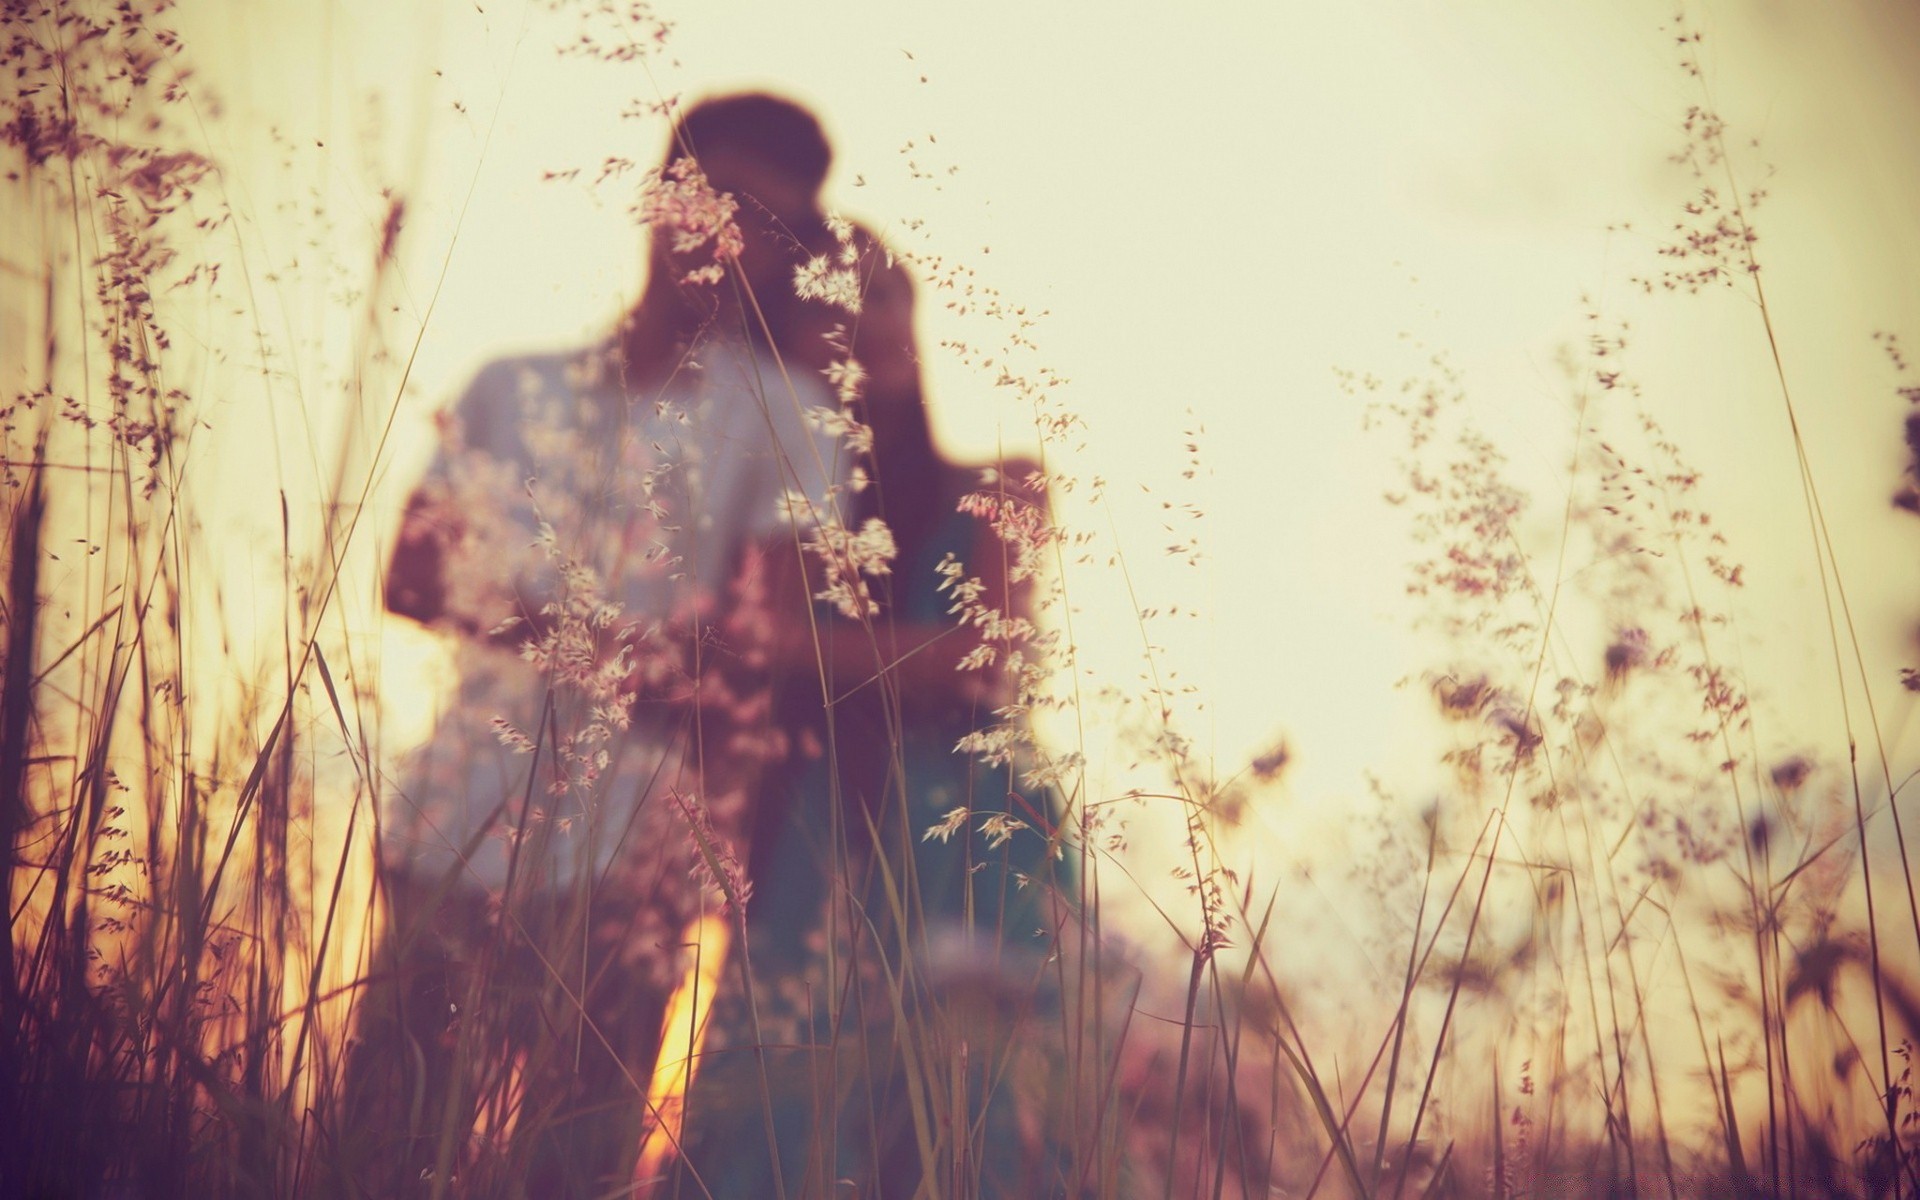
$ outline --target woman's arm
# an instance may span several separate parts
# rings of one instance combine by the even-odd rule
[[[411,496],[405,511],[387,574],[384,599],[387,611],[430,625],[443,616],[445,609],[445,574],[448,544],[459,534],[433,515],[433,507],[422,489]]]

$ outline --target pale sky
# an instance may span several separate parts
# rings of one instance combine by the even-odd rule
[[[1627,280],[1659,270],[1654,248],[1694,185],[1666,158],[1701,87],[1678,70],[1669,4],[1199,4],[1182,14],[1135,4],[799,5],[713,0],[662,11],[675,28],[645,69],[555,57],[566,22],[513,4],[394,6],[346,1],[306,9],[191,0],[180,15],[225,114],[209,125],[263,299],[321,445],[340,420],[339,352],[361,344],[360,304],[323,304],[365,284],[389,186],[407,199],[403,284],[388,286],[386,337],[404,351],[444,268],[375,510],[381,538],[427,452],[428,417],[491,355],[574,344],[599,332],[637,291],[642,254],[623,191],[541,181],[541,172],[659,156],[662,124],[619,119],[630,100],[768,86],[816,107],[838,149],[828,203],[908,248],[966,266],[1010,303],[1047,311],[1028,359],[1072,380],[1057,398],[1086,419],[1085,448],[1055,450],[1064,471],[1110,481],[1111,511],[1062,500],[1062,518],[1123,552],[1141,604],[1198,614],[1148,624],[1160,668],[1195,686],[1207,709],[1188,720],[1223,775],[1283,735],[1296,761],[1251,856],[1282,864],[1361,795],[1369,768],[1422,786],[1427,700],[1392,683],[1436,665],[1405,597],[1405,517],[1382,502],[1400,439],[1362,430],[1360,402],[1336,386],[1336,367],[1396,380],[1440,348],[1463,370],[1476,420],[1511,456],[1543,520],[1560,511],[1573,418],[1555,354],[1583,338],[1582,295],[1635,328],[1632,366],[1669,431],[1705,474],[1705,495],[1750,573],[1740,627],[1753,684],[1792,739],[1836,762],[1832,669],[1783,413],[1754,306],[1741,294],[1642,298]],[[1915,699],[1894,688],[1892,663],[1919,658],[1920,523],[1890,514],[1901,409],[1873,330],[1904,331],[1920,354],[1920,141],[1920,21],[1894,2],[1814,6],[1761,2],[1688,6],[1706,41],[1707,82],[1741,150],[1742,184],[1771,190],[1755,221],[1781,347],[1896,758],[1920,759]],[[936,426],[956,457],[1032,446],[1031,420],[938,344],[953,338],[996,352],[1005,325],[950,315],[942,292],[923,288],[921,337]],[[1141,628],[1115,575],[1088,570],[1067,579],[1091,681],[1127,687],[1141,674]],[[1200,566],[1169,560],[1161,503],[1199,506]],[[1121,747],[1088,744],[1096,789],[1131,786]],[[242,395],[226,413],[227,437],[261,435],[264,407]],[[290,467],[219,456],[262,487]],[[1186,480],[1185,430],[1203,424],[1199,478]],[[288,462],[305,456],[283,410],[278,437]]]

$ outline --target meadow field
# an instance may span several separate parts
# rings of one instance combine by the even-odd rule
[[[350,4],[314,6],[286,58],[251,5],[6,2],[0,325],[0,864],[9,906],[0,956],[0,1197],[1371,1197],[1920,1197],[1920,900],[1908,837],[1920,776],[1920,342],[1914,222],[1897,206],[1868,295],[1906,297],[1839,347],[1796,336],[1840,297],[1778,292],[1770,193],[1797,185],[1716,101],[1714,13],[1666,13],[1643,30],[1665,90],[1623,101],[1668,140],[1646,171],[1664,217],[1579,231],[1612,273],[1567,281],[1555,331],[1489,382],[1489,345],[1375,323],[1332,276],[1282,281],[1260,253],[1315,234],[1180,213],[1120,238],[1091,201],[1084,217],[1121,265],[1035,301],[995,272],[1032,231],[1003,214],[1081,171],[1072,145],[968,198],[966,138],[920,134],[882,162],[841,138],[824,223],[773,293],[746,270],[735,197],[657,158],[689,104],[737,86],[680,61],[705,44],[646,3],[536,3],[376,21]],[[583,345],[643,302],[648,237],[675,244],[676,286],[773,348],[747,427],[799,409],[840,467],[816,497],[778,446],[786,522],[727,584],[635,612],[628,576],[680,580],[672,456],[651,431],[681,419],[666,384],[608,439],[552,426],[525,471],[458,466],[452,398],[491,362],[555,331]],[[1177,382],[1239,352],[1258,363],[1313,358],[1320,399],[1188,397]],[[913,508],[879,397],[930,394],[940,511]],[[435,519],[454,529],[435,606],[409,607],[396,580],[430,488]],[[394,849],[436,788],[489,814],[409,869]],[[522,92],[564,113],[570,79],[619,94],[616,146],[567,121],[515,123]],[[1101,344],[1152,359],[1153,413],[1098,397]],[[1232,190],[1235,166],[1156,143],[1130,169]],[[635,729],[686,751],[685,783],[634,788]],[[1046,306],[1138,289],[1057,351]],[[957,59],[895,47],[883,68],[907,98]],[[1344,449],[1246,435],[1289,405]],[[1253,142],[1273,113],[1242,110],[1175,134]],[[1366,287],[1413,269],[1361,242],[1338,251]],[[487,732],[438,776],[420,766],[456,718]],[[1284,305],[1327,309],[1364,349],[1302,335]],[[769,795],[827,791],[812,824],[768,825]],[[1228,296],[1159,253],[1261,278]],[[391,77],[385,90],[335,95],[334,61]],[[475,708],[479,675],[528,681],[501,711]],[[1784,220],[1783,257],[1830,255],[1806,225]],[[902,314],[909,360],[865,351]],[[880,782],[863,802],[839,794],[863,763]],[[798,355],[773,332],[786,311],[810,339]]]

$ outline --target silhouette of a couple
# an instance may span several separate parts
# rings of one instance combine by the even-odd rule
[[[454,699],[384,809],[382,882],[390,911],[348,1104],[379,1123],[361,1182],[377,1195],[428,1188],[533,1195],[606,1195],[637,1182],[662,1194],[795,1195],[906,1195],[932,1170],[973,1192],[1026,1194],[1019,1181],[1046,1171],[1005,1050],[1057,927],[1044,798],[954,749],[1007,698],[994,669],[957,670],[979,637],[954,625],[951,561],[981,580],[977,602],[1016,616],[1025,602],[990,525],[959,510],[983,475],[945,461],[934,446],[922,397],[908,276],[865,229],[828,217],[819,201],[831,151],[814,116],[781,98],[741,93],[686,110],[640,204],[653,246],[644,294],[607,340],[579,352],[501,359],[484,368],[443,424],[443,444],[405,512],[386,591],[389,610],[455,633],[459,678]],[[672,1115],[645,1104],[669,996],[719,981],[692,1086]],[[1016,464],[988,474],[997,504],[1039,512],[1045,501]],[[689,936],[714,922],[745,934],[744,946]],[[928,828],[962,809],[962,837],[928,839]],[[969,836],[997,813],[1012,839]]]

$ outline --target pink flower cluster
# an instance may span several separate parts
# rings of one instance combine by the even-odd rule
[[[635,211],[639,220],[660,235],[668,237],[671,254],[684,257],[707,250],[704,261],[687,269],[680,279],[689,284],[718,284],[728,263],[737,259],[745,244],[736,219],[738,204],[730,193],[715,192],[695,160],[682,157],[645,182]]]

